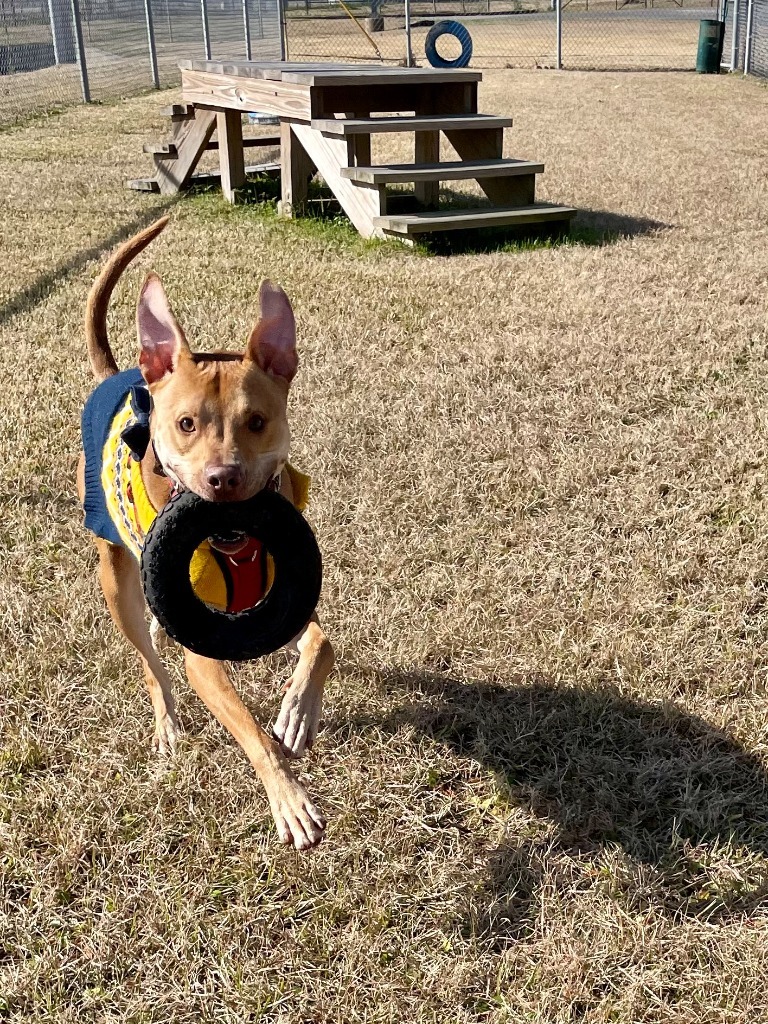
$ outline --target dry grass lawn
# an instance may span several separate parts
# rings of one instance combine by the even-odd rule
[[[393,244],[367,245],[342,225],[284,224],[252,207],[227,208],[215,194],[176,203],[171,227],[127,277],[114,306],[112,333],[122,366],[133,361],[132,309],[140,276],[151,263],[161,274],[195,346],[240,345],[255,312],[257,283],[266,274],[283,283],[296,304],[303,361],[291,400],[295,462],[315,479],[311,515],[327,564],[321,614],[339,653],[319,744],[299,772],[330,820],[326,842],[308,857],[279,846],[262,792],[241,752],[189,692],[175,665],[185,740],[171,762],[151,754],[152,716],[134,656],[107,618],[74,492],[79,410],[90,388],[80,322],[87,289],[106,253],[163,205],[121,185],[148,169],[140,144],[159,135],[158,96],[69,113],[3,134],[0,299],[0,550],[0,1019],[16,1024],[240,1024],[469,1024],[641,1022],[744,1023],[768,1020],[768,654],[766,322],[768,90],[743,78],[489,71],[480,90],[484,109],[516,116],[509,152],[547,161],[542,196],[579,206],[581,237],[611,232],[604,245],[580,244],[434,257]],[[274,719],[289,659],[280,655],[237,671],[243,697],[265,722]]]

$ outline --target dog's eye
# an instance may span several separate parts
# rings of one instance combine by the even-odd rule
[[[264,429],[265,423],[264,418],[258,415],[252,415],[248,422],[248,429],[254,433],[259,433]]]
[[[184,417],[178,421],[178,428],[184,433],[189,434],[195,432],[195,425],[193,419],[190,417]]]

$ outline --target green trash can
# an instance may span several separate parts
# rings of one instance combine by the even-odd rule
[[[697,72],[707,74],[718,74],[720,70],[724,41],[725,25],[724,21],[709,19],[700,20],[700,27],[696,67]]]

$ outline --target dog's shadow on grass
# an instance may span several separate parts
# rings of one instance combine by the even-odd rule
[[[518,680],[502,685],[484,681],[468,683],[419,672],[383,674],[379,680],[395,710],[383,721],[367,721],[389,732],[415,728],[423,735],[496,773],[502,806],[526,808],[534,817],[557,825],[544,844],[518,835],[512,824],[504,841],[486,854],[483,870],[466,908],[465,928],[501,943],[518,938],[530,926],[536,894],[546,874],[557,877],[556,861],[589,868],[581,882],[601,885],[636,910],[653,907],[677,916],[711,919],[750,911],[768,892],[768,776],[762,763],[733,739],[701,719],[667,705],[650,705],[605,688],[593,691],[536,680]]]

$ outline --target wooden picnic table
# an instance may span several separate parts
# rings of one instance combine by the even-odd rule
[[[157,173],[155,179],[138,179],[131,186],[173,193],[187,186],[204,151],[218,149],[222,192],[231,203],[246,183],[245,148],[279,144],[281,185],[280,214],[291,217],[306,204],[310,178],[317,170],[364,237],[394,235],[407,240],[425,232],[547,222],[563,228],[575,211],[571,208],[534,202],[535,179],[544,166],[531,160],[503,158],[504,130],[512,126],[512,118],[478,113],[478,85],[482,78],[480,71],[355,64],[192,60],[181,64],[183,104],[169,108],[174,134],[163,144],[144,147],[153,155]],[[412,132],[414,141],[412,164],[372,165],[371,136],[396,132]],[[438,208],[440,182],[474,178],[493,206],[489,208]],[[243,115],[252,111],[279,118],[279,136],[243,138]],[[414,206],[403,212],[403,191],[386,187],[412,181]],[[441,133],[460,159],[440,160]]]
[[[341,117],[367,118],[379,112],[412,111],[415,116],[477,113],[477,87],[482,78],[481,72],[462,70],[418,69],[359,64],[344,64],[192,60],[181,63],[183,101],[212,114],[206,123],[213,125],[216,113],[223,192],[228,199],[245,181],[240,113],[259,112],[280,117],[282,205],[285,214],[305,199],[308,162],[292,125]],[[436,131],[415,132],[415,161],[435,160]],[[359,163],[370,162],[370,136],[362,132],[351,146]]]

